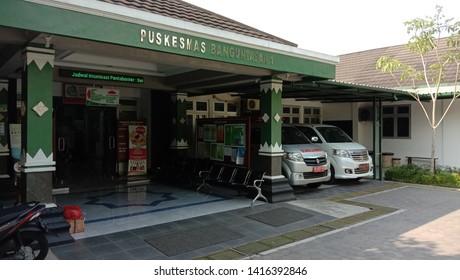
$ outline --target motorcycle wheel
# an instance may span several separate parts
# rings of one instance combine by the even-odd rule
[[[48,254],[49,248],[48,242],[45,236],[42,232],[34,231],[26,231],[20,233],[21,237],[24,247],[32,249],[30,250],[25,250],[26,255],[26,259],[44,260]]]

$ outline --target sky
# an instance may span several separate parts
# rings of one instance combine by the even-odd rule
[[[446,17],[460,21],[460,0],[386,0],[382,1],[362,0],[282,0],[278,1],[264,0],[184,0],[188,2],[214,12],[297,44],[299,48],[331,55],[338,55],[394,45],[405,44],[409,40],[404,22],[417,18],[423,18],[434,15],[436,5],[442,6]]]

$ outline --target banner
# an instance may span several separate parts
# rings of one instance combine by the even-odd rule
[[[86,105],[89,106],[115,106],[119,105],[119,90],[102,88],[87,88],[86,93]]]
[[[117,128],[117,139],[118,151],[117,160],[120,162],[128,161],[129,159],[129,126],[131,125],[136,126],[140,126],[145,125],[145,121],[118,121]]]
[[[129,125],[129,149],[128,172],[128,176],[141,175],[147,175],[147,126],[141,125]]]
[[[21,124],[11,124],[9,125],[10,139],[11,155],[13,159],[18,160],[22,159],[21,158]]]

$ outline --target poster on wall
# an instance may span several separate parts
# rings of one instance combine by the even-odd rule
[[[119,90],[114,89],[98,88],[90,87],[86,89],[86,105],[89,106],[115,106],[119,105]]]
[[[225,145],[228,146],[234,146],[243,147],[245,146],[246,134],[246,129],[245,124],[226,124],[225,127]]]
[[[86,91],[87,87],[86,85],[66,84],[64,85],[63,94],[63,103],[66,104],[85,104],[86,102]]]
[[[21,124],[10,124],[9,127],[10,141],[11,153],[11,157],[16,160],[20,160],[21,158]]]
[[[243,147],[238,147],[236,150],[236,164],[238,165],[242,165],[244,164],[245,152],[245,148]]]
[[[128,176],[143,175],[147,175],[147,126],[143,125],[129,125],[128,129],[129,131],[129,149],[128,172]]]
[[[221,143],[211,143],[210,146],[210,159],[213,160],[220,161],[224,161],[224,145]]]
[[[204,125],[203,128],[203,137],[204,141],[215,142],[217,137],[217,129],[215,124],[210,124],[212,125]]]
[[[145,122],[141,121],[118,121],[117,128],[117,149],[118,147],[117,160],[120,162],[125,162],[129,160],[129,126],[132,125],[146,125]]]

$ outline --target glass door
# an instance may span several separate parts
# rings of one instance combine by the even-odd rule
[[[56,140],[55,144],[56,158],[56,180],[59,184],[63,184],[71,188],[72,192],[84,187],[94,189],[112,183],[115,178],[116,172],[116,108],[110,107],[87,107],[83,105],[70,105],[62,104],[55,107]]]

